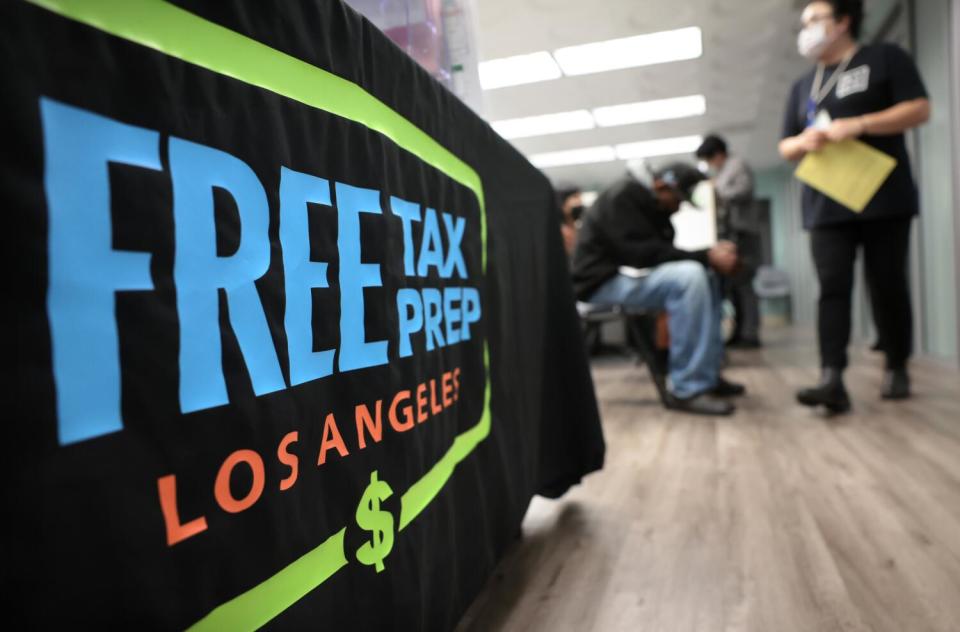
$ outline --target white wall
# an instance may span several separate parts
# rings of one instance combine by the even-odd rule
[[[920,258],[921,300],[920,320],[923,352],[955,364],[958,360],[957,214],[954,193],[960,165],[954,164],[954,126],[960,104],[953,101],[958,71],[951,46],[951,0],[917,0],[913,5],[915,58],[929,92],[933,108],[931,120],[918,131],[917,174],[921,197],[921,216],[917,226]]]

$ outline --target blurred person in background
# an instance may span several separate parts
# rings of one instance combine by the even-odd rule
[[[802,194],[804,225],[810,231],[812,252],[820,285],[818,332],[822,372],[818,385],[797,392],[797,401],[806,406],[823,405],[835,413],[850,409],[850,401],[843,382],[851,324],[851,302],[856,252],[862,247],[872,309],[887,360],[880,394],[886,399],[903,399],[911,393],[906,363],[912,351],[912,312],[908,278],[908,250],[912,217],[920,210],[903,133],[926,122],[931,112],[924,84],[911,57],[896,45],[884,43],[860,46],[857,41],[863,19],[863,3],[859,0],[809,1],[802,14],[797,50],[817,65],[794,84],[787,104],[780,153],[787,160],[798,160],[828,144],[856,138],[898,160],[895,168],[862,213],[856,213],[806,185]]]
[[[572,257],[575,247],[579,222],[584,210],[582,198],[582,191],[577,186],[561,185],[556,189],[557,201],[561,214],[561,230],[565,249],[568,257]]]
[[[758,348],[760,344],[759,336],[760,320],[759,301],[753,287],[753,280],[759,264],[760,246],[757,222],[754,212],[754,179],[752,171],[745,161],[736,155],[730,155],[725,139],[715,135],[708,135],[694,153],[713,182],[718,205],[717,229],[719,237],[737,244],[741,265],[739,273],[730,279],[728,287],[729,297],[735,311],[735,324],[727,345],[736,348]]]
[[[670,343],[669,356],[670,408],[706,415],[728,415],[736,408],[722,397],[744,394],[744,386],[726,381],[720,374],[723,351],[719,289],[710,269],[729,275],[736,271],[738,260],[735,244],[722,241],[709,250],[685,251],[672,246],[675,233],[670,218],[704,176],[694,167],[679,162],[651,173],[642,163],[631,163],[628,167],[632,173],[609,186],[584,214],[573,259],[573,283],[578,300],[601,305],[617,305],[654,310],[665,310],[669,315]],[[641,274],[627,275],[620,270],[624,266],[644,270]]]

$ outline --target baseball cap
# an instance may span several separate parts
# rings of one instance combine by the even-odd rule
[[[693,191],[699,182],[706,179],[703,173],[691,165],[680,162],[676,162],[654,170],[654,179],[662,181],[676,191],[682,199],[689,202]]]

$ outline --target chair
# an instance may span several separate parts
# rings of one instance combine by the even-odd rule
[[[620,306],[616,305],[602,305],[583,302],[578,301],[576,305],[583,326],[584,342],[589,354],[594,352],[600,347],[601,327],[607,323],[621,321],[623,316]]]
[[[792,307],[790,278],[786,271],[772,266],[763,265],[759,267],[753,281],[754,291],[759,298],[769,300],[783,299],[786,303],[787,317],[792,321]]]
[[[599,327],[606,322],[622,321],[626,329],[628,344],[637,355],[637,360],[647,366],[661,402],[665,407],[669,406],[670,396],[666,383],[668,371],[668,351],[663,344],[658,345],[658,337],[662,338],[664,313],[634,308],[626,308],[620,305],[605,305],[582,302],[577,302],[577,310],[584,325],[585,344],[591,346],[590,335],[599,335]]]

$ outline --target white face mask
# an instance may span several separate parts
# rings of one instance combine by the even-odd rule
[[[826,26],[820,22],[809,26],[800,31],[797,40],[797,47],[800,54],[808,59],[815,60],[820,56],[831,43],[831,39],[827,33]]]

